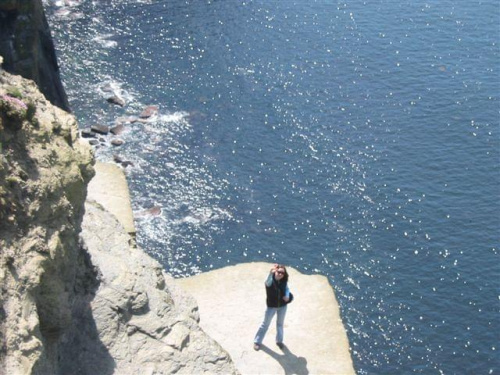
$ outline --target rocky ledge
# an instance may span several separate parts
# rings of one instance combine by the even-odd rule
[[[265,263],[246,263],[219,269],[176,281],[182,287],[194,296],[199,306],[202,329],[221,344],[230,353],[238,370],[244,374],[296,374],[300,375],[311,374],[337,374],[347,375],[355,373],[350,353],[347,335],[343,325],[334,291],[326,277],[319,275],[305,275],[292,268],[286,267],[290,276],[289,285],[295,301],[288,305],[284,326],[284,346],[282,350],[275,344],[276,328],[273,320],[260,351],[253,350],[253,339],[263,318],[266,305],[264,282],[272,265]]]
[[[120,222],[95,201],[86,202],[88,184],[94,175],[94,159],[89,146],[78,138],[77,125],[74,117],[48,102],[33,82],[0,70],[0,374],[166,374],[237,373],[229,355],[197,325],[197,309],[192,298],[180,292],[159,265],[134,245],[134,241]]]
[[[198,324],[199,318],[197,305],[194,299],[180,290],[159,264],[133,245],[130,237],[118,220],[95,201],[87,202],[83,225],[82,238],[98,276],[99,285],[90,304],[83,306],[73,323],[72,335],[66,338],[64,357],[76,359],[71,363],[67,362],[61,373],[108,374],[233,374],[237,372],[227,352],[201,330]]]

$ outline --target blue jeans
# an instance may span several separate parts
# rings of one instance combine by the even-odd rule
[[[264,320],[261,325],[254,339],[254,343],[261,344],[265,336],[273,317],[277,312],[277,317],[276,326],[277,328],[276,343],[283,343],[284,330],[283,329],[284,321],[287,309],[287,305],[277,308],[267,307],[265,314]]]

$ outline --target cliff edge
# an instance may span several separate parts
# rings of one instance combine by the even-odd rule
[[[229,355],[198,327],[197,308],[192,298],[181,292],[163,271],[160,265],[135,246],[133,240],[119,221],[94,200],[86,203],[88,183],[94,175],[94,160],[89,146],[78,138],[75,118],[48,102],[33,82],[0,70],[0,374],[168,374],[237,373]],[[103,175],[109,186],[116,186],[109,175]]]
[[[199,306],[201,327],[230,353],[238,370],[244,374],[296,374],[300,375],[311,374],[334,374],[351,375],[355,373],[349,349],[349,342],[340,315],[340,310],[333,290],[326,277],[319,275],[305,275],[290,267],[286,268],[290,276],[288,284],[295,300],[288,305],[284,325],[284,348],[280,349],[275,343],[276,333],[276,316],[274,319],[259,351],[253,350],[253,339],[263,319],[266,306],[266,295],[264,283],[272,264],[264,263],[245,263],[219,269],[182,279],[177,279],[176,283],[194,296]]]
[[[87,185],[93,174],[93,160],[90,148],[77,142],[77,127],[74,117],[48,102],[33,82],[11,75],[0,69],[0,283],[1,287],[0,332],[1,337],[0,360],[7,374],[57,373],[58,356],[61,339],[72,319],[74,304],[79,300],[86,300],[96,286],[97,280],[88,277],[92,270],[88,265],[88,255],[80,249],[78,234],[81,229]]]

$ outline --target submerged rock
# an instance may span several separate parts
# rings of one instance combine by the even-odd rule
[[[114,96],[107,98],[107,102],[111,104],[117,105],[122,107],[126,106],[124,105],[126,104],[124,100],[118,96],[114,95]]]
[[[91,126],[91,130],[95,132],[96,133],[106,135],[109,133],[109,127],[105,125],[96,124]]]
[[[140,211],[139,211],[134,215],[137,217],[158,216],[162,213],[161,207],[157,206],[153,206],[153,207]]]
[[[82,138],[95,138],[97,135],[98,134],[89,128],[88,128],[86,129],[81,130],[80,135],[81,133]]]
[[[142,119],[147,119],[157,114],[159,110],[159,107],[154,105],[150,106],[148,106],[145,108],[144,109],[139,116]]]
[[[125,130],[125,126],[123,124],[119,124],[111,128],[110,129],[110,133],[114,134],[115,135],[120,135]]]

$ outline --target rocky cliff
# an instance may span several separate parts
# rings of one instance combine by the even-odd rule
[[[237,373],[228,354],[198,327],[197,307],[193,299],[180,291],[157,263],[138,248],[120,223],[97,203],[89,201],[85,207],[88,181],[94,176],[93,159],[89,146],[77,139],[77,123],[73,116],[50,104],[38,90],[35,84],[18,76],[13,76],[0,69],[0,281],[2,287],[0,298],[0,374],[110,374]]]
[[[81,250],[78,235],[83,217],[87,183],[93,175],[91,150],[77,142],[77,127],[74,117],[52,105],[41,95],[33,82],[0,70],[0,231],[1,336],[1,360],[8,374],[43,373],[57,373],[58,351],[60,341],[72,319],[72,310],[76,300],[89,298],[98,281],[92,274],[88,254]]]
[[[9,73],[0,66],[0,374],[108,374],[237,373],[228,353],[198,327],[197,307],[194,300],[177,289],[159,265],[136,247],[122,225],[96,202],[86,202],[88,184],[94,175],[94,160],[90,147],[78,139],[76,118],[49,102],[33,81]],[[64,108],[67,103],[58,75],[54,52],[40,0],[0,0],[0,65],[35,80],[52,102]]]
[[[59,76],[59,69],[49,27],[46,19],[41,0],[0,0],[0,54],[4,59],[3,68],[9,72],[20,75],[36,82],[42,93],[55,105],[69,112],[68,100]]]

